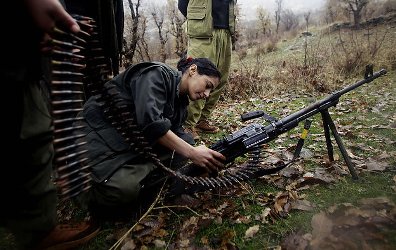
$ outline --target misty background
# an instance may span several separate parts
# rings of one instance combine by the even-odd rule
[[[258,46],[268,53],[277,49],[279,41],[305,34],[315,35],[315,30],[332,28],[340,25],[359,26],[361,22],[366,22],[373,18],[376,18],[396,12],[396,0],[237,0],[237,32],[234,38],[234,50],[240,52]],[[185,18],[177,8],[178,0],[125,0],[124,5],[125,9],[124,58],[127,62],[125,66],[141,61],[147,61],[156,60],[164,62],[178,58],[186,52],[187,40],[185,29]]]
[[[255,19],[256,17],[256,11],[259,7],[263,7],[269,11],[274,13],[275,7],[275,0],[238,0],[237,3],[240,8],[241,12],[241,18],[244,18],[248,20]],[[309,11],[314,12],[321,10],[324,6],[327,0],[288,0],[283,2],[284,8],[293,10],[296,13],[301,13]]]
[[[256,18],[256,12],[259,7],[262,7],[267,10],[271,12],[275,11],[275,0],[237,0],[237,4],[240,9],[241,13],[240,19],[252,20]],[[313,12],[321,10],[325,6],[326,0],[286,0],[281,4],[287,9],[291,9],[297,13],[301,13],[309,11]],[[162,6],[167,4],[165,0],[142,0],[142,6],[149,7],[153,5],[160,5]]]

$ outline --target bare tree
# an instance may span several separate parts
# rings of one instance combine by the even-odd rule
[[[308,47],[308,38],[307,40],[308,33],[309,21],[311,13],[311,12],[307,11],[309,12],[304,13],[304,18],[306,25],[306,32],[307,34],[305,35],[304,46],[304,66],[306,69],[307,65],[307,61]]]
[[[309,23],[310,19],[311,12],[309,11],[305,13],[304,14],[304,18],[306,26],[306,32],[308,32]]]
[[[184,33],[183,24],[185,22],[185,18],[180,12],[177,7],[177,1],[175,0],[168,0],[168,5],[167,3],[168,8],[169,24],[169,33],[173,36],[175,37],[175,53],[181,58],[186,50],[187,44],[187,37],[185,31]]]
[[[362,16],[362,11],[366,6],[369,2],[369,0],[340,0],[346,7],[349,11],[350,12],[352,12],[354,23],[355,27],[358,27],[360,23]]]
[[[165,12],[164,8],[158,8],[157,6],[153,6],[151,10],[151,15],[158,32],[158,36],[160,44],[159,52],[160,58],[159,60],[164,63],[167,57],[166,50],[166,44],[168,40],[168,31],[164,29]]]
[[[340,16],[341,12],[342,13],[341,9],[342,10],[339,0],[328,0],[326,1],[325,10],[325,22],[328,24],[333,23],[338,20],[339,20]]]
[[[137,51],[140,58],[140,61],[152,61],[149,51],[149,47],[147,42],[146,39],[147,22],[147,18],[143,15],[141,15],[140,30],[139,28],[140,38],[137,44]]]
[[[299,23],[298,18],[294,13],[292,10],[288,9],[282,13],[283,15],[282,22],[284,25],[285,30],[288,31],[292,30],[292,29],[297,27]]]
[[[258,25],[263,36],[270,32],[271,21],[268,12],[261,6],[259,6],[257,10],[257,14],[259,25]]]
[[[138,30],[140,16],[139,12],[140,8],[140,0],[137,0],[135,6],[132,2],[132,0],[128,0],[128,2],[131,14],[132,23],[131,25],[132,27],[130,31],[130,41],[125,43],[124,42],[125,46],[124,48],[125,52],[125,56],[126,66],[127,66],[133,63],[133,59],[134,57],[137,44],[140,38]]]
[[[241,22],[237,21],[235,24],[235,31],[231,36],[232,46],[232,50],[236,50],[237,48],[236,44],[242,36],[242,31]],[[239,5],[237,4],[235,7],[234,11],[235,11],[236,20],[240,20],[241,18],[241,10]]]
[[[381,10],[383,14],[392,13],[390,12],[395,12],[396,10],[396,1],[392,0],[389,0],[385,1],[383,5],[382,10]]]
[[[276,28],[276,32],[278,35],[280,23],[281,19],[282,5],[283,0],[275,0],[276,7],[275,12],[275,20]]]

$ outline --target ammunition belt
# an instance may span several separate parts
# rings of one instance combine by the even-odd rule
[[[99,36],[94,20],[88,17],[73,15],[80,27],[81,31],[77,34],[71,34],[56,27],[51,35],[52,48],[51,59],[51,77],[50,92],[54,132],[54,144],[55,154],[53,163],[55,175],[55,181],[57,185],[59,196],[63,199],[71,198],[87,190],[91,187],[91,179],[89,161],[87,154],[87,143],[84,139],[85,135],[82,131],[83,127],[77,123],[84,118],[77,117],[78,113],[82,112],[84,103],[90,96],[99,94],[104,84],[111,76],[111,72],[110,63],[106,60],[99,41]]]
[[[239,166],[228,166],[225,170],[220,172],[218,176],[211,176],[205,177],[191,176],[184,174],[184,169],[198,167],[191,163],[186,164],[185,166],[176,171],[164,165],[145,138],[142,132],[138,127],[135,119],[135,115],[129,111],[134,109],[127,105],[114,85],[106,85],[102,94],[102,101],[105,115],[112,123],[117,130],[131,146],[141,155],[155,164],[159,168],[165,171],[166,173],[192,185],[197,185],[207,189],[233,186],[247,180],[274,173],[288,166],[291,162],[286,164],[282,164],[276,167],[270,168],[266,168],[260,165],[262,157],[260,147],[253,148],[247,155],[248,159],[247,164]]]
[[[130,112],[129,108],[114,85],[109,85],[105,87],[105,83],[111,78],[111,62],[105,57],[94,20],[88,17],[73,15],[79,24],[81,29],[80,33],[76,35],[68,33],[56,28],[52,36],[53,50],[52,48],[51,98],[54,132],[54,142],[55,154],[54,161],[55,179],[60,197],[64,199],[71,198],[91,188],[91,179],[87,143],[84,139],[85,135],[82,131],[83,127],[78,122],[84,118],[76,115],[83,110],[83,104],[90,96],[94,96],[103,109],[106,118],[111,123],[130,145],[137,152],[170,175],[190,184],[197,185],[210,189],[233,186],[249,179],[278,171],[287,165],[266,169],[260,166],[260,149],[254,149],[251,153],[247,165],[229,167],[217,176],[213,177],[204,177],[190,176],[183,173],[183,168],[196,167],[191,162],[177,171],[173,170],[164,165],[144,137],[135,120],[135,115]]]

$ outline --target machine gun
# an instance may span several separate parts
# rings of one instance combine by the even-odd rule
[[[333,149],[329,131],[331,131],[351,174],[354,180],[358,178],[353,165],[350,159],[329,113],[328,109],[337,105],[340,97],[344,94],[351,91],[364,84],[368,83],[381,76],[386,74],[386,69],[381,69],[380,71],[373,73],[372,64],[366,67],[364,79],[333,93],[325,98],[314,103],[309,106],[298,111],[279,120],[274,118],[262,111],[255,111],[240,115],[243,122],[254,118],[263,117],[270,123],[265,126],[255,123],[249,125],[227,136],[226,136],[209,147],[223,154],[226,158],[226,163],[232,162],[238,157],[242,156],[258,147],[275,139],[280,135],[294,128],[302,121],[306,121],[305,130],[309,129],[310,125],[309,118],[319,113],[321,114],[324,127],[324,132],[326,140],[326,144],[330,161],[334,161],[333,154]],[[294,156],[297,157],[301,150],[306,133],[301,138],[296,148]]]

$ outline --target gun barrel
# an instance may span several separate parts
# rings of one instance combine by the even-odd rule
[[[346,87],[336,93],[340,96],[362,85],[366,83],[368,83],[381,76],[386,74],[387,72],[385,69],[381,69],[381,70],[374,73],[370,76],[360,81],[356,82],[356,83]]]
[[[296,112],[279,120],[275,123],[275,127],[281,131],[278,132],[282,133],[287,130],[298,125],[298,123],[320,112],[321,111],[337,104],[339,98],[344,94],[351,91],[360,86],[366,83],[368,83],[381,76],[386,74],[387,72],[384,68],[379,71],[374,73],[368,77],[342,89],[312,104],[311,105]]]

